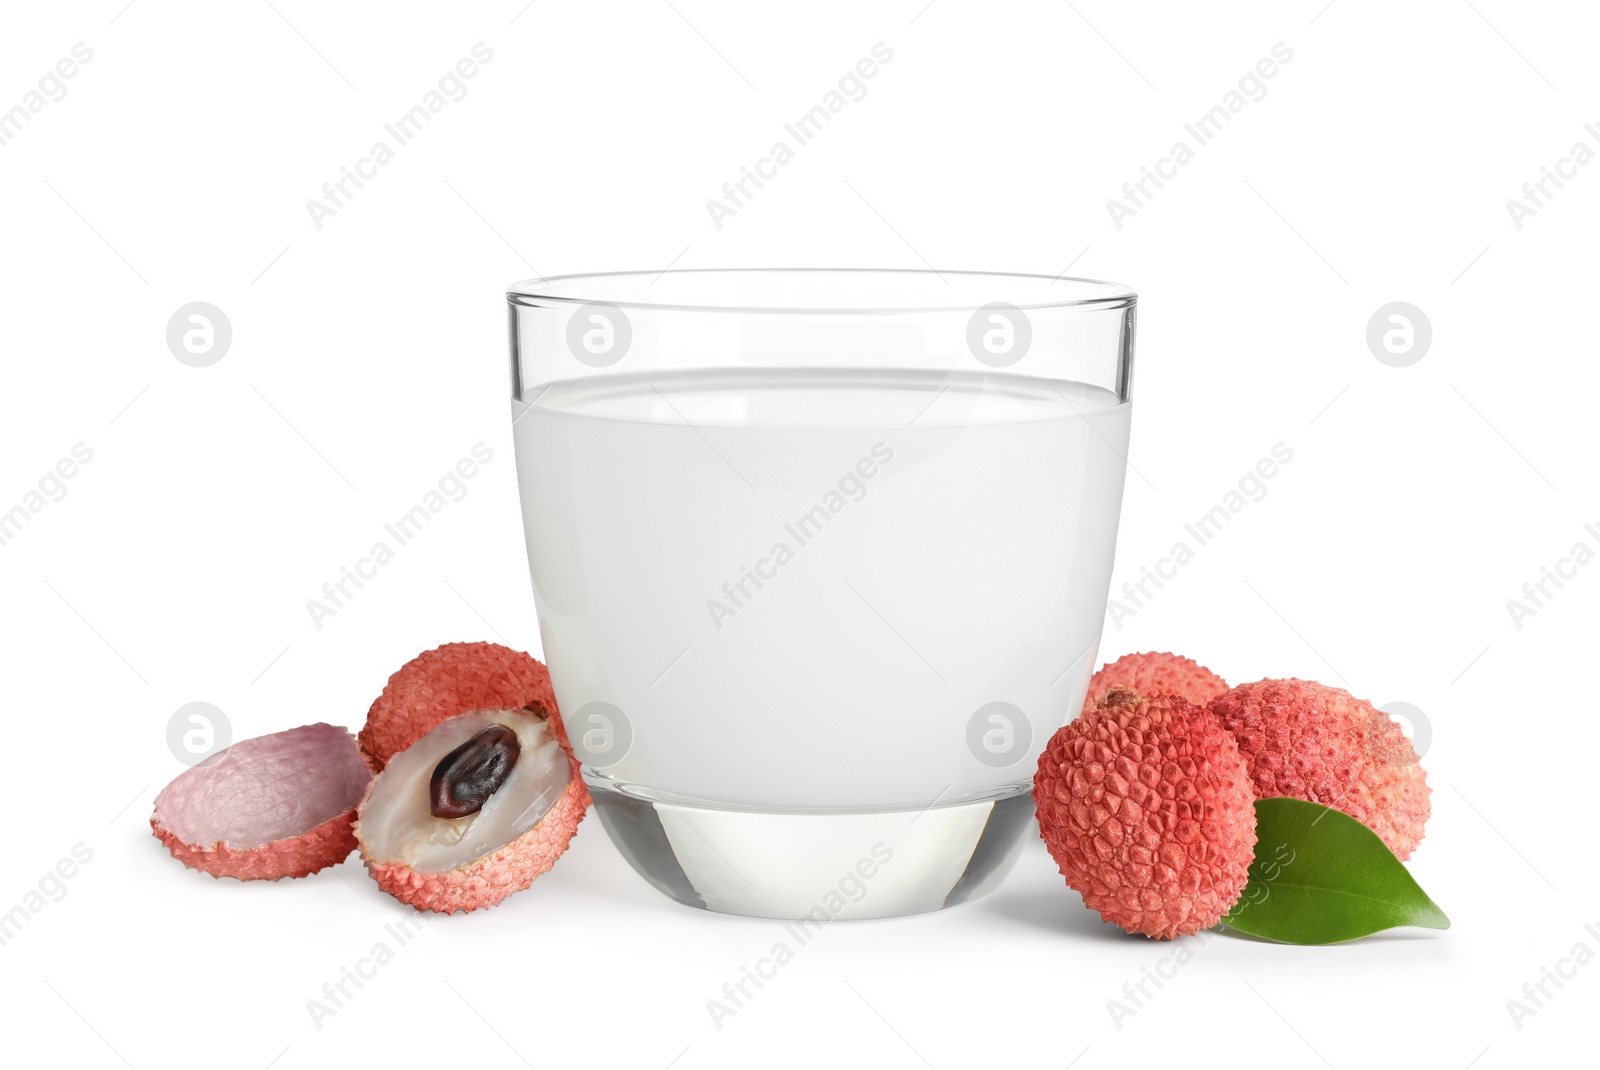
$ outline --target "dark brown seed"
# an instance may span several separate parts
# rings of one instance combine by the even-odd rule
[[[520,743],[515,731],[503,725],[494,724],[485,728],[446,755],[436,766],[430,781],[431,813],[438,818],[458,818],[477,813],[500,786],[505,782],[520,756]]]

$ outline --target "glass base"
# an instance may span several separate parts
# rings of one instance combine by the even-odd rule
[[[1033,825],[1034,805],[1028,784],[979,798],[966,798],[914,808],[861,811],[768,811],[666,799],[657,793],[586,771],[584,775],[603,826],[634,869],[655,888],[683,905],[729,914],[816,922],[901,916],[939,910],[986,894],[1008,873]]]

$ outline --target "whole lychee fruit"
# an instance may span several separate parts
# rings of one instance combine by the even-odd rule
[[[305,876],[342,861],[357,847],[352,827],[356,808],[372,776],[353,736],[346,729],[320,723],[237,742],[180,774],[157,795],[151,823],[154,834],[185,866],[219,877],[272,880]]]
[[[1166,652],[1130,653],[1101,667],[1091,679],[1084,709],[1091,710],[1103,700],[1112,687],[1126,687],[1143,696],[1174,695],[1201,706],[1227,690],[1229,685],[1222,678],[1189,658]]]
[[[1416,751],[1396,721],[1367,702],[1341,689],[1299,679],[1265,680],[1238,686],[1213,700],[1208,707],[1237,741],[1245,759],[1258,797],[1288,797],[1329,806],[1364,822],[1403,861],[1422,840],[1431,809],[1430,790]]]
[[[1235,742],[1209,712],[1177,696],[1160,695],[1145,700],[1127,688],[1113,688],[1102,703],[1058,730],[1040,756],[1033,790],[1042,835],[1067,883],[1081,894],[1086,906],[1127,930],[1164,940],[1212,926],[1234,905],[1244,889],[1256,841],[1254,798],[1243,758]]]
[[[415,908],[450,913],[491,906],[529,885],[565,851],[586,811],[590,799],[565,741],[556,735],[550,715],[537,709],[490,709],[463,714],[436,725],[407,748],[393,755],[372,782],[357,812],[355,832],[364,862],[382,889]]]

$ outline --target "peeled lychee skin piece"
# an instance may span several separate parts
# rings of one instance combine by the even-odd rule
[[[218,877],[231,877],[241,880],[273,880],[304,877],[343,861],[357,846],[353,829],[355,814],[353,809],[321,824],[303,836],[246,849],[236,849],[221,843],[208,847],[190,845],[160,826],[155,818],[150,821],[155,834],[175,858],[190,868]]]
[[[1189,658],[1166,652],[1129,653],[1102,666],[1091,679],[1084,707],[1086,713],[1103,701],[1111,688],[1117,686],[1127,687],[1143,697],[1165,694],[1177,696],[1197,705],[1204,706],[1214,698],[1228,690],[1229,685],[1220,676]]]
[[[1234,688],[1210,702],[1209,709],[1236,739],[1245,758],[1258,798],[1287,797],[1322,804],[1346,813],[1370,827],[1401,860],[1407,859],[1423,838],[1431,807],[1431,790],[1415,749],[1397,722],[1371,704],[1341,689],[1298,679],[1266,679]]]
[[[1243,893],[1256,841],[1254,798],[1244,761],[1234,740],[1205,709],[1174,696],[1162,695],[1145,700],[1128,689],[1114,689],[1103,703],[1059,729],[1040,756],[1033,790],[1042,835],[1069,886],[1080,892],[1086,906],[1128,931],[1164,940],[1216,925]]]
[[[343,860],[356,848],[355,809],[372,777],[349,731],[323,722],[237,742],[179,775],[157,795],[150,822],[155,835],[184,865],[216,877],[273,880],[306,876]]]
[[[438,724],[462,713],[485,709],[513,709],[534,705],[555,717],[558,711],[547,668],[528,654],[487,642],[448,643],[418,655],[395,672],[368,711],[366,723],[357,739],[375,770],[381,770],[392,755],[406,749]]]

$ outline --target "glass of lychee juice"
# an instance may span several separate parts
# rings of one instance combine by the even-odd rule
[[[1087,280],[987,273],[805,269],[677,271],[569,276],[520,282],[510,289],[514,438],[529,562],[543,648],[565,725],[608,835],[645,880],[679,902],[714,911],[820,922],[925,912],[983,895],[1005,875],[1033,824],[1032,777],[1042,746],[1083,704],[1107,602],[1129,435],[1135,294],[1124,286]]]

